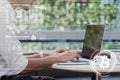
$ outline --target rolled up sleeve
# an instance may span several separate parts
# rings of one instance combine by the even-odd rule
[[[27,66],[28,64],[28,60],[22,56],[20,56],[14,63],[11,67],[11,72],[15,73],[13,74],[18,74],[22,72]]]

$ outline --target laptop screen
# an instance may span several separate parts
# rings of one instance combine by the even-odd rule
[[[103,25],[87,25],[87,27],[85,35],[83,47],[81,55],[83,58],[92,59],[96,54],[97,53],[99,52],[101,48],[102,40],[104,32],[104,30],[105,26]]]

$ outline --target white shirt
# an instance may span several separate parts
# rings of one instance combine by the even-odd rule
[[[13,9],[7,0],[0,0],[0,77],[6,75],[13,75],[18,74],[24,70],[28,64],[28,60],[24,57],[22,53],[23,53],[20,42],[19,41],[15,35],[14,30],[15,30],[14,19],[14,11]]]

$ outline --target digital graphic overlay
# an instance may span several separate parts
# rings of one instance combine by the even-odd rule
[[[95,56],[94,57],[90,62],[91,69],[100,75],[108,74],[109,73],[115,68],[117,62],[116,53],[115,55],[112,51],[108,50],[104,50],[100,52]]]

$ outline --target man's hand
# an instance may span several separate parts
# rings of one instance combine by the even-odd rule
[[[62,53],[57,55],[56,56],[58,60],[58,62],[64,62],[72,60],[74,58],[79,58],[80,56],[75,52],[70,51],[66,51]]]
[[[44,57],[57,55],[63,52],[68,51],[68,49],[62,48],[58,49],[57,49],[53,51],[47,52],[44,53]]]
[[[62,48],[58,48],[60,49],[56,49],[55,52],[60,53],[64,52],[69,50],[70,49]]]
[[[45,57],[57,55],[63,52],[68,51],[68,49],[62,48],[52,51],[48,52],[44,52],[43,57]],[[31,58],[40,58],[40,54],[35,54],[33,55],[26,55],[25,57],[30,59]]]

